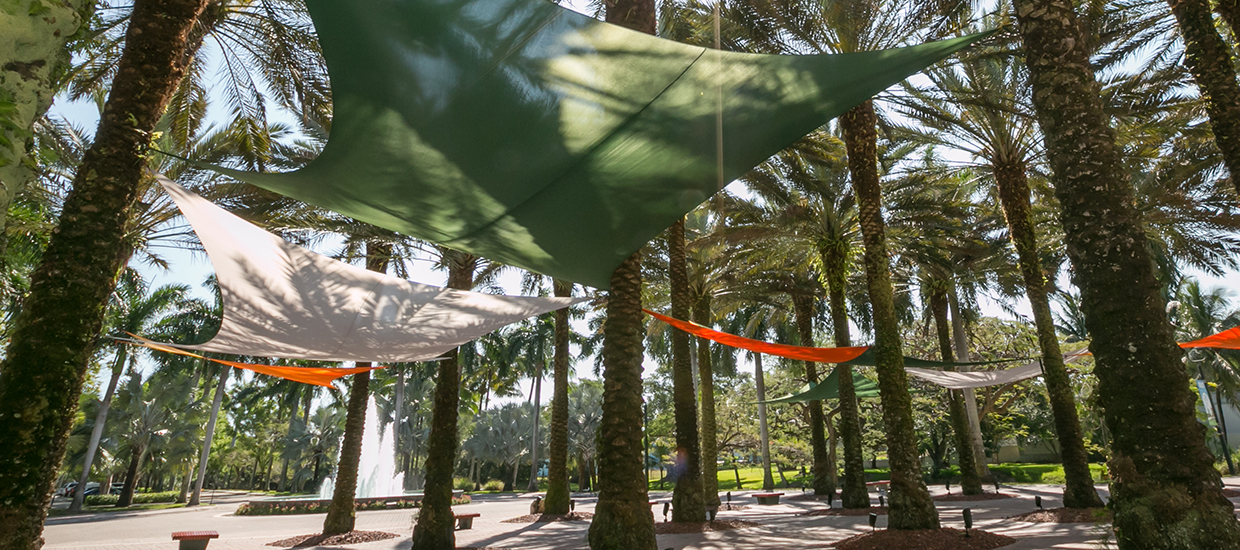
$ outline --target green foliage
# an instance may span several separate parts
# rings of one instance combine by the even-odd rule
[[[306,500],[304,501],[259,501],[242,504],[234,514],[241,516],[287,515],[325,513],[330,505],[331,500]],[[394,508],[407,509],[420,507],[420,499],[403,499],[394,501],[389,499],[355,500],[355,510],[361,511],[390,509]],[[465,505],[471,503],[471,497],[467,495],[452,498],[452,505]]]
[[[170,503],[175,502],[179,494],[177,491],[166,491],[168,492],[148,493],[136,493],[133,497],[133,504],[166,503]],[[108,505],[115,505],[118,501],[120,495],[112,494],[107,495],[90,495],[85,497],[84,503],[89,506]]]
[[[454,489],[465,491],[472,491],[474,488],[474,482],[468,478],[464,477],[455,477],[453,485]]]
[[[496,492],[500,492],[504,490],[505,485],[502,480],[489,480],[482,484],[483,491]]]

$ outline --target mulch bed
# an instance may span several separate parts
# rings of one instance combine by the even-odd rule
[[[568,514],[533,514],[521,516],[500,521],[503,523],[539,523],[560,522],[589,521],[593,518],[593,513],[583,512],[571,512]]]
[[[1240,497],[1240,490],[1229,488],[1223,488],[1222,492],[1225,497],[1230,498]]]
[[[1016,521],[1039,523],[1096,523],[1100,521],[1107,522],[1111,521],[1111,513],[1104,508],[1077,509],[1069,508],[1049,508],[1051,509],[1039,510],[1006,518]]]
[[[340,546],[384,540],[400,537],[396,534],[376,531],[352,531],[344,534],[328,536],[318,534],[302,535],[268,543],[267,546],[287,548],[297,548],[321,546]]]
[[[801,516],[868,516],[871,512],[880,515],[887,515],[889,509],[885,506],[881,507],[873,506],[869,508],[858,508],[854,509],[838,508],[833,508],[814,510],[802,513]]]
[[[1015,498],[1017,495],[1002,493],[985,493],[977,495],[965,495],[961,493],[934,496],[933,500],[937,502],[981,501],[1005,499],[1010,498]]]
[[[1016,543],[1016,539],[975,529],[971,529],[967,538],[964,530],[948,528],[925,530],[884,530],[861,534],[835,543],[834,548],[843,550],[990,550]]]
[[[717,520],[712,522],[690,523],[679,523],[669,522],[655,523],[655,534],[674,534],[697,533],[712,531],[719,531],[741,529],[760,526],[760,524],[752,522],[739,520]]]

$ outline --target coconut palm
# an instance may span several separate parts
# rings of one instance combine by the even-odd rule
[[[1099,400],[1106,414],[1117,476],[1113,478],[1111,505],[1120,548],[1183,548],[1240,545],[1240,527],[1221,493],[1222,485],[1193,412],[1194,396],[1184,387],[1181,357],[1159,295],[1159,287],[1134,202],[1133,187],[1124,170],[1086,49],[1075,45],[1086,43],[1072,6],[1045,0],[1016,0],[1014,5],[1037,118],[1043,135],[1059,201],[1067,251],[1081,295],[1099,382]],[[1171,514],[1157,502],[1179,501]],[[1164,468],[1171,459],[1177,467]]]
[[[698,429],[698,418],[693,380],[693,369],[689,336],[681,331],[672,331],[671,340],[675,433],[678,461],[682,456],[684,463],[676,465],[681,473],[677,479],[673,493],[673,522],[701,522],[706,516],[706,500],[703,493],[703,473],[702,447]],[[681,218],[667,232],[669,294],[671,305],[671,316],[678,319],[690,318],[691,301],[686,253],[685,221]],[[714,452],[706,455],[709,461],[708,477],[714,479]],[[703,383],[703,400],[705,404],[708,387]],[[714,492],[717,500],[717,479]],[[708,349],[705,344],[699,343],[701,347]]]
[[[937,68],[926,72],[932,85],[923,88],[906,84],[907,99],[901,98],[901,112],[921,126],[913,131],[918,142],[962,150],[982,162],[990,174],[1006,219],[1008,232],[1017,254],[1026,296],[1030,303],[1041,350],[1044,376],[1056,420],[1056,432],[1065,471],[1064,506],[1071,508],[1091,508],[1103,505],[1094,488],[1071,386],[1055,330],[1032,209],[1028,174],[1036,147],[1034,122],[1028,113],[1021,65],[1003,51],[978,51],[958,66]]]

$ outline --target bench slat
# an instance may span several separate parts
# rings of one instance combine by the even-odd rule
[[[171,534],[172,540],[206,540],[219,538],[218,532],[214,531],[187,531],[183,532],[174,532]]]

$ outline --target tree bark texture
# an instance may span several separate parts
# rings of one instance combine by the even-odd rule
[[[31,288],[15,325],[0,376],[0,457],[0,534],[0,550],[38,548],[55,476],[61,462],[89,357],[102,325],[105,307],[121,266],[124,227],[142,175],[145,146],[185,68],[182,62],[186,36],[206,0],[137,0],[134,5],[125,47],[91,148],[85,154],[63,206],[59,224],[31,280]]]
[[[439,361],[432,408],[431,429],[428,439],[425,467],[426,477],[423,489],[424,497],[413,527],[412,548],[416,550],[451,550],[455,548],[454,519],[451,509],[454,472],[458,442],[458,416],[460,385],[459,348],[448,353],[446,359]],[[478,262],[477,257],[448,250],[449,268],[448,287],[460,290],[470,290],[473,286],[473,278]]]
[[[71,66],[70,44],[85,34],[95,4],[94,0],[13,0],[6,2],[5,15],[0,21],[0,255],[4,252],[3,230],[5,226],[8,207],[15,196],[27,183],[36,177],[35,164],[29,156],[34,124],[46,114],[61,86],[61,82]]]
[[[1220,0],[1215,3],[1215,10],[1224,20],[1231,29],[1233,37],[1240,36],[1240,6],[1240,0]]]
[[[672,499],[672,522],[702,522],[707,518],[703,493],[703,464],[698,430],[696,398],[693,380],[694,376],[689,335],[681,330],[672,330],[671,337],[672,343],[673,392],[676,450],[674,455],[679,463],[683,458],[683,464],[676,464],[680,475],[675,481]],[[685,224],[682,218],[670,227],[667,235],[668,243],[671,316],[678,319],[688,319],[691,314],[688,274],[685,246]]]
[[[1166,0],[1176,20],[1185,46],[1185,64],[1193,75],[1201,97],[1205,102],[1213,134],[1238,195],[1240,197],[1240,89],[1232,59],[1232,50],[1223,40],[1214,23],[1209,0]]]
[[[554,354],[553,359],[553,393],[549,439],[549,484],[544,503],[544,513],[562,515],[570,512],[570,497],[567,460],[568,448],[568,437],[567,433],[568,415],[569,315],[568,307],[555,312]],[[572,293],[572,283],[556,280],[552,283],[554,295],[558,297],[569,297]]]
[[[840,410],[839,431],[844,449],[844,474],[841,486],[841,502],[846,509],[868,508],[870,504],[868,491],[865,480],[862,441],[858,402],[850,365],[838,365],[834,368],[838,374]],[[849,242],[839,235],[835,240],[826,244],[819,252],[823,263],[832,323],[834,344],[838,347],[851,347],[851,342],[847,311],[846,287],[849,261]]]
[[[656,543],[642,453],[643,397],[642,373],[644,320],[641,308],[641,260],[639,252],[630,257],[612,274],[604,328],[603,361],[604,390],[601,422],[597,434],[598,455],[598,471],[597,488],[599,495],[588,535],[589,546],[594,550],[655,550]]]
[[[1064,361],[1054,324],[1039,256],[1035,229],[1030,208],[1030,191],[1027,180],[1026,165],[1015,163],[994,166],[994,173],[1001,203],[1008,225],[1010,237],[1017,252],[1019,266],[1033,314],[1042,360],[1043,377],[1050,398],[1065,475],[1064,506],[1070,508],[1095,508],[1104,505],[1094,487],[1077,412],[1074,394]]]
[[[948,397],[949,415],[953,430],[953,440],[958,456],[958,465],[961,472],[961,489],[964,495],[981,495],[984,491],[975,461],[962,393],[956,390],[948,389]],[[954,362],[948,312],[947,283],[940,281],[929,281],[927,285],[927,295],[930,308],[935,321],[936,334],[942,362]]]
[[[1074,282],[1081,290],[1086,326],[1093,337],[1090,348],[1095,357],[1099,399],[1111,437],[1112,505],[1117,541],[1121,549],[1240,548],[1240,531],[1230,502],[1223,497],[1220,477],[1205,446],[1204,427],[1195,420],[1195,397],[1186,384],[1181,350],[1176,345],[1134,202],[1133,189],[1127,178],[1103,105],[1071,2],[1064,0],[1016,0],[1015,5],[1028,68],[1034,106],[1043,133],[1059,202],[1067,252],[1073,266]]]
[[[324,521],[323,534],[332,535],[347,533],[353,530],[356,517],[354,498],[357,486],[364,428],[370,394],[369,387],[370,371],[353,374],[346,416],[345,429],[342,439],[333,496]],[[392,244],[382,241],[366,241],[365,263],[368,270],[379,273],[386,273],[392,254]],[[357,367],[370,367],[370,362],[357,362]]]
[[[813,480],[814,495],[828,495],[834,493],[835,488],[833,471],[835,467],[827,448],[825,418],[821,401],[811,401],[807,403],[810,420],[812,460],[811,473]],[[794,308],[794,316],[802,346],[812,347],[814,345],[813,334],[814,296],[793,295],[792,299]],[[816,385],[819,381],[816,363],[805,361],[806,382]]]
[[[939,517],[922,478],[907,381],[894,302],[893,290],[881,208],[881,190],[877,168],[877,120],[872,101],[868,100],[840,117],[853,187],[857,198],[859,221],[864,243],[864,262],[875,333],[874,349],[886,436],[891,477],[889,505],[889,529],[939,529]]]
[[[124,508],[132,505],[134,492],[135,492],[138,474],[145,449],[142,445],[136,444],[132,446],[130,453],[130,459],[126,473],[125,480],[116,504],[115,508]],[[85,493],[85,486],[81,492]]]
[[[327,535],[336,535],[351,532],[355,524],[356,514],[354,500],[358,479],[358,474],[365,420],[369,398],[370,371],[353,374],[347,409],[344,433],[342,439],[332,500],[324,521],[322,534]],[[370,362],[358,362],[357,367],[370,367]]]
[[[717,508],[722,504],[719,497],[717,456],[717,429],[714,390],[713,366],[709,340],[697,339],[697,363],[699,379],[699,391],[701,407],[701,435],[701,470],[704,504],[706,509]],[[709,297],[702,297],[693,305],[692,321],[705,326],[711,326],[712,322],[711,306]]]

